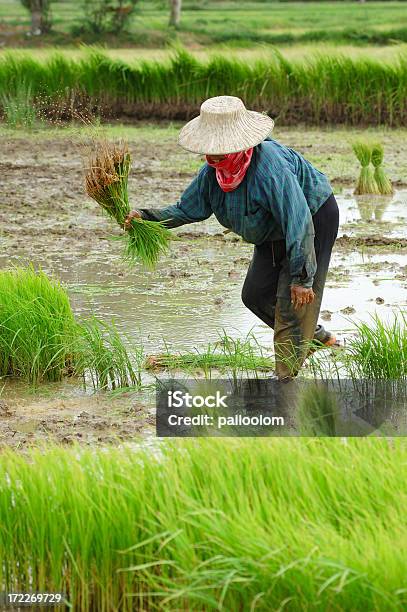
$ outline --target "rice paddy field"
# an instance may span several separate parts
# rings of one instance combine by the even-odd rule
[[[61,593],[60,609],[84,612],[177,611],[401,612],[407,609],[406,525],[407,235],[407,30],[405,2],[184,2],[182,24],[177,31],[167,29],[168,10],[158,2],[142,1],[123,36],[95,38],[80,30],[80,3],[69,0],[53,2],[54,28],[46,37],[26,37],[30,18],[19,2],[0,0],[0,610],[7,609],[1,592]],[[121,227],[130,208],[160,208],[175,203],[202,165],[202,158],[177,147],[178,130],[208,96],[226,94],[241,96],[249,108],[267,112],[275,121],[274,139],[299,151],[330,178],[340,210],[340,222],[319,319],[339,340],[343,348],[315,352],[306,362],[300,379],[311,385],[298,404],[283,408],[297,425],[258,439],[243,438],[232,429],[223,437],[167,440],[156,436],[156,388],[166,379],[192,380],[203,393],[216,380],[270,382],[274,367],[273,332],[241,303],[241,289],[254,249],[212,218],[200,223],[161,231],[145,246],[151,228],[135,221],[126,237]],[[364,395],[350,432],[337,421],[336,406],[311,384],[317,378],[400,394],[383,420],[378,406],[366,428],[372,395]]]

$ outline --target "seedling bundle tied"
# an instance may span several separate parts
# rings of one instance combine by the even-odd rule
[[[394,192],[392,185],[389,179],[386,175],[383,167],[384,149],[381,143],[371,143],[364,141],[355,141],[352,146],[355,154],[361,165],[361,169],[356,188],[354,192],[356,195],[373,194],[388,195]]]
[[[94,152],[90,159],[85,179],[87,193],[92,198],[107,212],[108,216],[116,221],[123,228],[125,220],[130,211],[128,192],[128,178],[131,166],[131,156],[126,143],[114,144],[105,141],[97,144]],[[160,255],[168,249],[171,234],[163,223],[134,218],[128,231],[119,238],[124,241],[123,259],[131,266],[135,265],[138,261],[148,267],[152,268],[156,265]]]

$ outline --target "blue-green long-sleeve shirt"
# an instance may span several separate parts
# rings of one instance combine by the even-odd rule
[[[205,164],[192,182],[185,190],[177,204],[161,209],[142,209],[143,218],[166,221],[169,228],[204,220],[214,214],[221,225],[241,236],[248,242],[258,245],[267,240],[276,240],[285,238],[287,255],[289,259],[292,284],[300,284],[306,287],[312,286],[316,268],[316,261],[314,247],[314,229],[312,217],[333,192],[326,176],[315,168],[297,152],[271,139],[267,139],[254,148],[252,159],[243,181],[234,191],[224,193],[217,183],[215,169]]]

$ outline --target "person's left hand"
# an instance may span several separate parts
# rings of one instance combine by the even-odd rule
[[[308,288],[297,285],[291,285],[291,302],[296,310],[307,304],[311,304],[315,299],[315,295],[312,288]]]

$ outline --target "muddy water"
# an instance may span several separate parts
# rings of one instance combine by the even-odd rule
[[[94,313],[106,320],[114,319],[119,327],[136,340],[142,338],[146,352],[155,352],[166,343],[175,351],[191,349],[217,339],[223,329],[234,338],[253,331],[265,347],[272,346],[272,332],[242,305],[240,292],[253,249],[232,234],[224,236],[215,219],[206,222],[183,227],[176,231],[180,238],[172,243],[170,254],[162,259],[157,269],[153,272],[137,267],[130,271],[120,263],[120,246],[103,236],[89,249],[85,240],[68,249],[50,235],[45,259],[42,248],[38,254],[32,244],[17,246],[11,258],[0,260],[1,267],[26,258],[62,279],[69,291],[75,313],[82,315]],[[341,334],[351,331],[354,320],[366,319],[376,311],[386,319],[396,307],[406,305],[407,255],[405,249],[377,248],[355,249],[335,248],[322,309],[331,329]],[[341,213],[341,236],[406,236],[407,192],[401,191],[389,198],[355,199],[349,191],[337,197]]]

